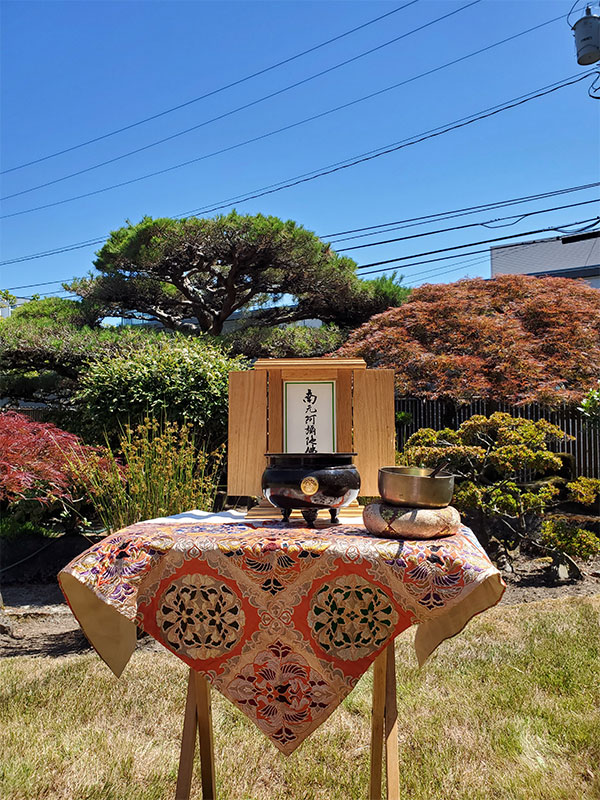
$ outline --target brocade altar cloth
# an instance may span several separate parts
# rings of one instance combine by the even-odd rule
[[[459,632],[471,617],[500,601],[505,583],[470,530],[463,527],[457,535],[431,540],[399,541],[374,537],[360,525],[341,525],[312,530],[300,523],[287,527],[280,522],[196,523],[168,521],[139,523],[111,535],[76,558],[58,575],[61,587],[86,636],[109,667],[119,676],[135,648],[136,624],[206,678],[253,721],[283,753],[289,754],[332,713],[383,649],[405,628],[417,624],[415,646],[419,663],[423,663],[441,641]]]

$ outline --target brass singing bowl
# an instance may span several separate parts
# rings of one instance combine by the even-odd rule
[[[378,481],[379,492],[384,502],[392,505],[419,508],[442,508],[448,506],[452,499],[454,487],[454,476],[447,473],[442,472],[432,478],[428,477],[432,470],[428,468],[423,468],[407,466],[391,466],[379,468]]]

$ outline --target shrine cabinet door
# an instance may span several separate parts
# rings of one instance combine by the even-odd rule
[[[360,496],[378,496],[378,469],[383,466],[389,466],[395,464],[395,418],[394,395],[394,370],[367,369],[354,372],[353,404],[354,448],[357,453],[355,462],[361,478]]]
[[[227,495],[262,496],[261,478],[266,465],[265,453],[267,448],[267,398],[266,371],[249,370],[242,372],[231,372],[229,378],[228,470]]]

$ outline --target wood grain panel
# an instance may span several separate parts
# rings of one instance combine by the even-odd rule
[[[228,439],[228,479],[227,490],[229,495],[262,496],[261,477],[266,465],[265,455],[267,444],[267,375],[265,371],[258,372],[251,370],[242,372],[232,372],[229,376],[229,416]]]
[[[347,370],[338,370],[336,378],[336,448],[337,452],[353,452],[352,417],[352,373]]]
[[[354,449],[358,453],[355,462],[361,477],[361,486],[360,495],[365,496],[378,496],[377,480],[379,467],[387,465],[393,465],[395,460],[394,391],[394,370],[366,370],[354,372],[353,410],[354,428]]]
[[[322,368],[301,369],[281,369],[282,381],[297,381],[306,382],[324,380],[334,380],[339,373],[342,372],[347,375],[351,374],[351,370],[337,370],[330,368]]]
[[[279,369],[269,369],[268,373],[268,453],[283,453],[283,392],[282,371]]]

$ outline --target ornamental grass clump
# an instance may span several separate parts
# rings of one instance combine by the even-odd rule
[[[191,425],[165,421],[147,417],[136,427],[127,426],[122,433],[118,451],[107,446],[105,458],[109,468],[104,469],[99,461],[74,465],[86,484],[96,511],[109,533],[140,521],[174,514],[193,509],[209,511],[213,510],[223,463],[224,446],[211,452],[196,444]]]

